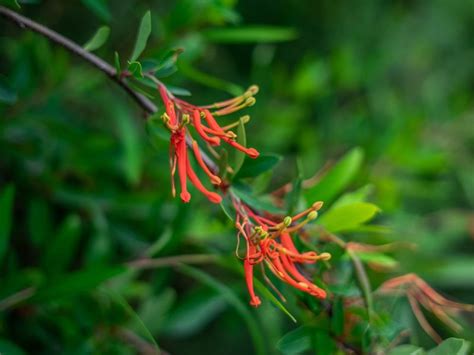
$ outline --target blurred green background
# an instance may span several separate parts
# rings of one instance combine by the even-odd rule
[[[78,1],[25,1],[20,12],[83,45],[104,24],[111,28],[109,41],[95,53],[112,64],[116,50],[124,67],[131,52],[141,17],[150,8],[154,27],[144,57],[157,58],[171,48],[185,48],[178,61],[178,72],[162,80],[167,84],[190,90],[192,103],[212,103],[253,84],[261,86],[256,105],[247,111],[253,118],[247,126],[247,143],[265,153],[277,153],[285,156],[272,173],[270,186],[277,187],[295,178],[298,159],[306,179],[357,146],[364,151],[363,164],[347,191],[366,186],[369,200],[383,209],[376,222],[392,228],[392,234],[357,234],[346,238],[367,242],[402,240],[417,243],[417,250],[400,250],[391,255],[399,261],[396,269],[380,273],[368,269],[374,289],[388,277],[414,271],[453,300],[474,304],[474,12],[473,1],[304,1],[286,0]],[[0,348],[7,354],[87,354],[132,354],[154,348],[154,342],[171,354],[229,354],[254,353],[257,342],[267,354],[281,353],[276,344],[283,335],[310,320],[311,309],[292,299],[292,289],[282,287],[299,324],[295,324],[268,301],[258,310],[249,308],[244,282],[234,255],[235,231],[219,207],[210,204],[195,192],[190,206],[171,198],[167,143],[160,141],[156,150],[150,143],[143,124],[144,114],[124,92],[97,70],[41,37],[0,19],[0,188],[2,207],[0,241],[0,327]],[[116,266],[145,256],[157,258],[184,254],[220,255],[226,267],[210,262],[190,269],[166,267],[139,271]],[[412,342],[429,348],[434,346],[407,310],[405,319],[410,325]],[[472,336],[472,316],[464,337]],[[253,183],[264,186],[264,177]],[[403,328],[403,320],[393,321]]]

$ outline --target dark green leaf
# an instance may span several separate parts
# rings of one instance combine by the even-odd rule
[[[311,348],[311,344],[310,327],[302,326],[286,334],[280,339],[276,345],[277,349],[281,351],[284,354],[299,354],[303,353]]]
[[[344,305],[343,298],[341,297],[335,297],[332,306],[331,328],[332,332],[338,336],[342,335],[344,328]]]
[[[114,62],[116,73],[117,76],[120,77],[122,70],[121,71],[120,58],[118,52],[114,52]]]
[[[266,211],[270,213],[274,213],[278,214],[283,212],[282,210],[276,207],[270,202],[265,200],[261,197],[257,197],[241,188],[237,186],[233,186],[231,189],[235,195],[241,199],[250,206],[260,211]]]
[[[54,274],[63,272],[71,263],[79,242],[81,226],[81,221],[79,215],[70,215],[64,220],[55,236],[48,245],[42,261],[45,269],[50,273],[54,273]]]
[[[238,173],[235,177],[237,179],[255,177],[273,168],[277,164],[281,161],[282,157],[278,155],[274,154],[262,154],[255,159],[249,158],[247,156],[241,168]]]
[[[111,18],[111,15],[105,0],[82,0],[82,3],[92,11],[95,15],[101,19],[106,22],[109,22]]]
[[[8,247],[13,219],[13,211],[14,195],[15,189],[13,185],[9,185],[0,192],[0,264],[8,248]]]
[[[218,43],[263,43],[274,42],[289,41],[297,38],[297,34],[296,30],[292,28],[268,26],[246,26],[248,27],[228,28],[224,28],[212,29],[204,31],[204,37],[210,41]]]
[[[352,180],[360,168],[363,158],[363,151],[359,148],[355,148],[348,153],[336,164],[332,168],[328,173],[324,175],[320,181],[314,186],[307,190],[304,194],[308,202],[323,201],[327,203],[339,194]]]
[[[150,35],[152,27],[151,22],[151,12],[148,10],[142,18],[139,29],[134,49],[130,58],[130,62],[136,61],[142,53],[146,47],[147,42]]]
[[[107,26],[101,26],[97,31],[91,39],[85,44],[84,44],[83,48],[88,51],[93,51],[99,49],[107,40],[109,36],[110,32],[110,28]]]
[[[90,291],[94,289],[103,282],[113,277],[124,273],[128,269],[122,266],[106,267],[95,266],[77,272],[66,274],[68,275],[52,283],[48,283],[39,289],[32,299],[33,302],[40,302],[56,300],[63,298],[76,296]]]
[[[16,102],[17,100],[17,94],[10,85],[6,77],[0,74],[0,102],[2,102],[8,104],[12,104]]]

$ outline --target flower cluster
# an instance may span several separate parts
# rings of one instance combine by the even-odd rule
[[[315,297],[322,299],[326,298],[326,292],[307,279],[298,269],[298,264],[312,264],[319,260],[329,260],[331,256],[328,252],[319,254],[313,251],[301,253],[297,250],[292,239],[292,234],[298,231],[309,222],[317,218],[319,210],[322,206],[322,202],[316,202],[308,209],[292,217],[287,216],[280,222],[276,222],[272,216],[262,216],[240,201],[233,199],[233,203],[236,210],[236,220],[235,225],[238,230],[238,242],[243,235],[246,245],[246,255],[242,257],[244,264],[245,277],[250,297],[250,305],[257,307],[262,303],[255,293],[253,283],[253,272],[255,265],[261,264],[264,273],[263,263],[265,263],[273,274],[286,283]],[[279,293],[265,274],[265,280]]]
[[[231,129],[237,126],[241,120],[223,127],[218,124],[215,117],[231,114],[255,103],[254,95],[258,92],[258,86],[252,86],[243,94],[232,99],[204,106],[196,106],[173,96],[161,83],[158,87],[165,108],[165,112],[161,117],[165,125],[171,133],[170,146],[170,163],[172,178],[172,194],[176,195],[174,176],[177,169],[180,183],[180,197],[183,202],[189,202],[191,195],[187,189],[187,179],[213,203],[220,203],[222,198],[218,193],[210,191],[203,185],[194,170],[189,160],[188,145],[192,147],[193,154],[197,162],[214,186],[218,186],[222,183],[221,178],[206,165],[199,146],[191,134],[190,127],[191,125],[202,141],[206,142],[209,148],[220,145],[223,141],[234,148],[243,152],[252,158],[257,158],[259,154],[255,148],[247,148],[236,142],[237,135]],[[243,123],[248,122],[250,116],[243,116]]]

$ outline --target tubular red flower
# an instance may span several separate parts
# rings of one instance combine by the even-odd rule
[[[195,173],[192,167],[188,158],[187,157],[186,164],[186,171],[189,178],[193,185],[202,193],[212,202],[215,203],[219,203],[222,201],[222,197],[218,194],[217,193],[208,191],[202,184],[201,182]]]

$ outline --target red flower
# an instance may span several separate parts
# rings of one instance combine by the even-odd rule
[[[257,86],[252,86],[242,95],[229,100],[205,106],[196,106],[175,97],[161,83],[158,87],[165,109],[162,119],[166,126],[171,131],[170,148],[170,164],[172,179],[172,195],[176,195],[174,176],[177,168],[180,182],[180,197],[183,202],[189,202],[191,195],[187,188],[187,179],[213,203],[220,203],[222,199],[218,193],[209,191],[202,183],[193,169],[188,152],[188,144],[190,145],[197,163],[207,176],[213,185],[218,186],[222,183],[221,178],[211,171],[204,161],[197,141],[193,139],[188,126],[193,126],[201,140],[211,146],[218,146],[223,141],[234,148],[243,152],[252,158],[257,158],[259,154],[255,148],[246,148],[235,141],[237,136],[231,129],[237,125],[236,123],[221,127],[213,117],[230,114],[255,103],[254,96],[258,90]],[[248,122],[249,117],[244,115],[244,122]],[[217,111],[211,112],[212,108]]]
[[[240,201],[233,200],[237,212],[236,225],[240,235],[244,237],[247,249],[246,254],[243,258],[246,283],[250,296],[250,305],[257,307],[262,303],[255,293],[253,283],[253,269],[255,265],[265,263],[272,273],[280,279],[290,285],[315,297],[322,299],[326,297],[326,292],[306,278],[297,268],[297,264],[312,264],[319,260],[330,260],[330,254],[326,253],[318,254],[314,251],[301,253],[297,250],[290,235],[300,229],[307,223],[317,217],[317,211],[322,207],[322,202],[317,202],[310,208],[292,217],[287,217],[279,223],[259,215]],[[293,225],[293,222],[303,219],[299,224]]]

